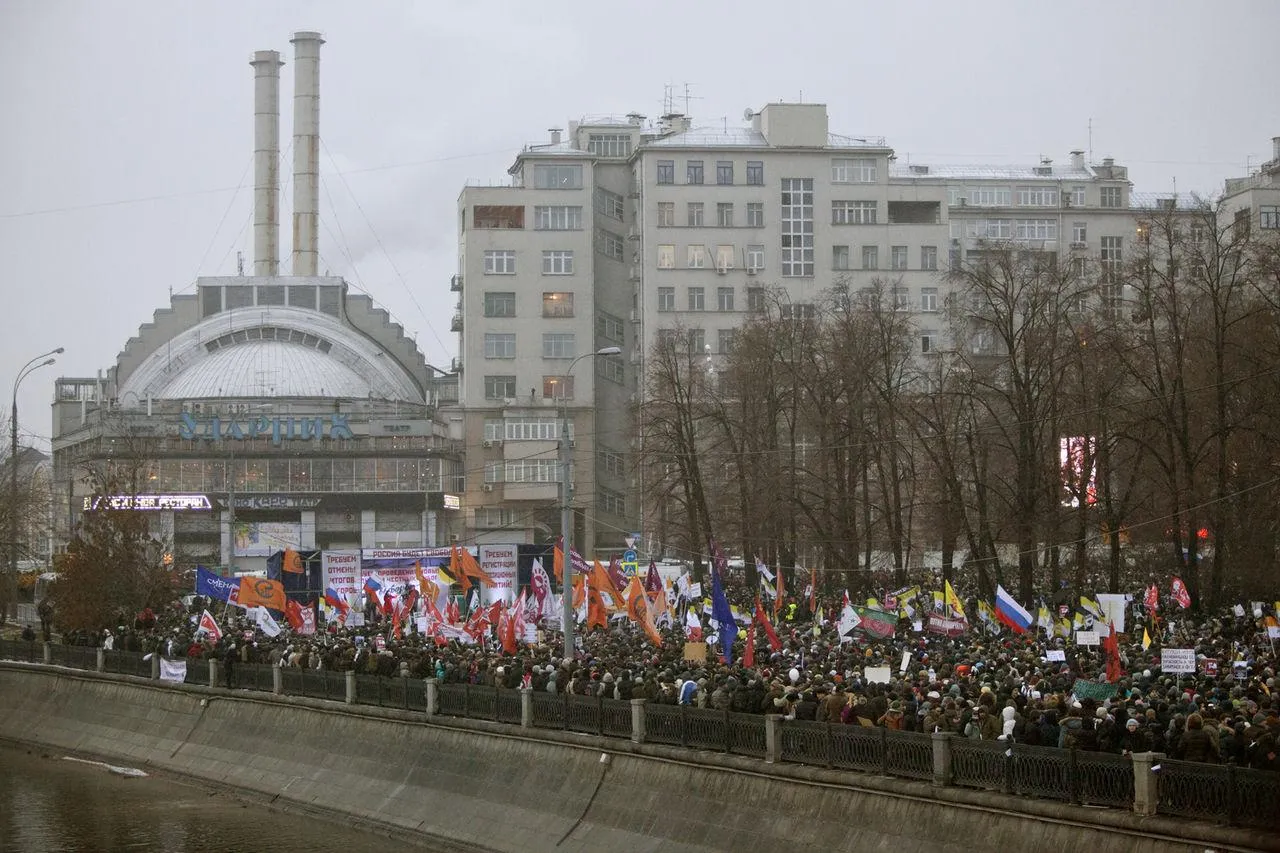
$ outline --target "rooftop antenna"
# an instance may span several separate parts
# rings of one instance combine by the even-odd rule
[[[1090,116],[1088,120],[1088,159],[1090,163],[1093,160],[1092,153],[1092,120]]]
[[[242,277],[244,276],[244,265],[243,252],[237,250],[237,276]]]

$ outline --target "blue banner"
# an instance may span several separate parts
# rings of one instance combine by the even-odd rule
[[[224,578],[201,566],[197,566],[196,594],[219,600],[228,601],[233,592],[239,590],[239,578]]]

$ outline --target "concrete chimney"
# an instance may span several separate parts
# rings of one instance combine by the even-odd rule
[[[562,128],[551,128],[549,131],[551,144],[556,145],[560,144],[561,140]]]
[[[283,64],[277,51],[256,51],[250,64],[254,70],[254,169],[255,179],[254,202],[254,274],[258,276],[277,276],[279,272],[279,100],[280,68]]]
[[[1084,159],[1084,152],[1081,150],[1072,150],[1070,153],[1072,168],[1076,170],[1083,170],[1085,166]]]
[[[296,276],[316,276],[318,267],[319,135],[319,51],[324,41],[318,32],[296,32],[291,42],[295,49],[295,84],[293,126],[293,233],[292,274]]]
[[[1272,137],[1273,147],[1273,160],[1279,162],[1280,162],[1280,136]]]

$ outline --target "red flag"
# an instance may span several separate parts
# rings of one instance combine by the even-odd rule
[[[284,603],[284,617],[289,620],[289,627],[296,631],[302,630],[302,606],[291,598]]]
[[[220,642],[223,633],[208,610],[204,610],[200,619],[198,629],[206,632],[214,643]]]
[[[1181,608],[1184,609],[1191,607],[1191,598],[1189,592],[1182,580],[1178,577],[1172,578],[1172,590],[1173,596]]]
[[[508,608],[504,608],[500,621],[500,627],[499,632],[504,652],[513,656],[518,650],[516,638],[516,615]]]
[[[745,668],[750,669],[754,667],[754,663],[756,626],[754,624],[747,626],[747,638],[742,663]]]
[[[768,617],[762,605],[758,594],[756,599],[755,620],[763,626],[771,648],[776,652],[781,650],[782,646],[780,640],[768,618]],[[751,631],[752,635],[754,635],[754,630]]]
[[[1110,634],[1103,642],[1106,655],[1106,676],[1108,683],[1117,683],[1123,675],[1123,670],[1119,655],[1118,638],[1115,631],[1114,622],[1110,622]]]
[[[811,570],[810,592],[809,607],[811,613],[816,613],[816,567]]]
[[[445,617],[445,621],[454,626],[461,621],[461,616],[459,607],[455,599],[451,598],[446,606]]]
[[[774,617],[777,618],[782,609],[785,594],[784,571],[780,565],[777,572],[776,593],[774,604]]]
[[[1145,606],[1149,613],[1155,613],[1158,608],[1158,598],[1159,594],[1157,585],[1154,583],[1147,589],[1144,602]]]

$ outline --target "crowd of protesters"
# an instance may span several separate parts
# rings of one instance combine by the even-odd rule
[[[948,732],[960,737],[1124,754],[1157,750],[1174,758],[1279,771],[1280,711],[1274,649],[1263,619],[1230,611],[1192,616],[1187,610],[1168,622],[1150,623],[1154,641],[1144,650],[1141,624],[1119,646],[1123,676],[1108,685],[1102,653],[1034,630],[1021,634],[978,627],[951,637],[920,631],[905,618],[891,637],[838,636],[836,626],[840,604],[835,600],[818,605],[816,618],[803,598],[778,609],[778,649],[760,638],[751,667],[743,666],[744,629],[727,664],[713,646],[705,661],[687,661],[684,626],[664,627],[660,649],[624,618],[582,635],[577,655],[565,660],[559,632],[545,622],[536,643],[521,644],[513,655],[490,637],[478,644],[446,643],[418,633],[411,623],[398,637],[371,609],[369,625],[354,628],[332,621],[310,636],[297,635],[285,627],[272,638],[234,606],[219,613],[223,636],[216,642],[196,627],[207,602],[197,598],[185,607],[179,601],[158,613],[148,610],[98,636],[68,635],[63,641],[184,658],[219,657],[230,687],[238,664],[264,664],[483,685],[694,706],[747,714],[778,714],[790,719],[924,732]],[[1160,648],[1195,648],[1200,666],[1195,674],[1165,674],[1160,669]],[[868,682],[868,669],[890,667],[888,682]],[[1049,661],[1050,651],[1062,651],[1062,660]]]

